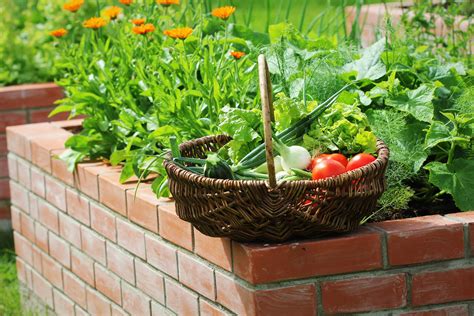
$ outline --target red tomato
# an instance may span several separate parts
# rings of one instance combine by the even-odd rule
[[[328,159],[324,159],[320,161],[316,164],[316,165],[312,170],[312,179],[315,180],[322,179],[330,177],[333,177],[343,173],[346,171],[344,166],[339,162],[334,160]]]
[[[318,162],[325,159],[329,156],[331,156],[328,154],[323,154],[313,157],[310,164],[307,168],[307,170],[311,171],[316,165]]]
[[[334,160],[339,162],[345,167],[347,166],[348,162],[347,158],[342,154],[338,153],[334,153],[326,157],[328,159]]]
[[[376,158],[369,154],[364,153],[360,153],[353,157],[348,163],[346,167],[347,172],[348,171],[356,169],[366,165],[376,160]]]

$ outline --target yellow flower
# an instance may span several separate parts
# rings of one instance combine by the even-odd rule
[[[83,24],[84,27],[94,29],[98,29],[106,25],[107,23],[108,22],[104,19],[100,17],[94,17],[85,21]]]
[[[63,7],[66,10],[71,12],[75,12],[78,11],[83,4],[84,2],[84,0],[72,0],[69,2],[64,4]]]
[[[104,15],[111,19],[112,20],[114,20],[121,14],[122,10],[120,7],[114,6],[113,6],[106,8],[104,11]]]
[[[237,60],[241,58],[246,55],[244,52],[238,51],[232,51],[231,50],[230,55],[233,57]]]
[[[180,1],[178,0],[156,0],[157,4],[159,4],[163,6],[178,5],[179,5]]]
[[[133,27],[132,29],[133,33],[141,35],[145,35],[146,34],[154,31],[155,30],[155,26],[152,24],[148,23],[148,24],[141,25]]]
[[[128,6],[129,5],[133,3],[133,0],[119,0],[120,3]]]
[[[131,20],[132,24],[136,25],[137,26],[143,25],[145,23],[146,19],[144,18],[140,18],[136,19],[133,19]]]
[[[232,6],[223,6],[225,7],[220,7],[212,10],[212,15],[223,20],[226,20],[235,12],[236,8]]]
[[[62,28],[58,29],[57,29],[50,32],[50,35],[58,38],[65,36],[68,33],[66,29]]]
[[[185,28],[179,28],[167,30],[164,31],[164,34],[172,38],[177,39],[181,39],[183,40],[187,38],[193,31],[193,29],[188,27],[183,27]]]

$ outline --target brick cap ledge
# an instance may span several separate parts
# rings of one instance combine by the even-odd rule
[[[232,271],[239,277],[252,285],[338,274],[345,274],[373,270],[388,269],[392,266],[456,259],[470,256],[468,244],[464,239],[463,224],[472,222],[472,213],[452,214],[446,217],[436,216],[390,221],[368,225],[351,234],[312,240],[307,240],[278,244],[244,243],[232,242],[225,238],[213,238],[202,235],[188,223],[179,219],[174,210],[174,203],[170,200],[160,200],[149,194],[149,184],[143,184],[143,191],[139,190],[139,194],[132,196],[134,182],[125,185],[109,180],[119,174],[117,168],[98,163],[90,164],[85,163],[80,165],[75,176],[64,171],[65,166],[51,170],[45,169],[47,173],[74,187],[94,200],[103,200],[103,194],[112,194],[114,203],[104,205],[115,213],[118,219],[124,217],[166,241],[188,251],[192,252],[227,271]],[[40,167],[44,162],[31,159],[25,152],[37,137],[50,137],[56,133],[67,133],[60,127],[70,127],[75,124],[66,121],[53,123],[33,124],[8,128],[8,139],[10,151]],[[55,152],[65,148],[53,142],[35,142],[38,151],[49,153],[50,162]],[[400,250],[409,247],[414,250],[400,256]],[[19,147],[11,142],[19,142],[26,147]],[[470,237],[473,241],[474,232],[471,225]],[[64,162],[55,160],[56,165]],[[204,247],[207,243],[213,247]]]

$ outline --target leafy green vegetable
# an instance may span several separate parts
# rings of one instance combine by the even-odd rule
[[[424,84],[413,90],[408,90],[396,95],[390,97],[386,99],[386,104],[395,108],[398,110],[406,112],[410,114],[417,119],[421,121],[430,123],[432,121],[434,109],[432,101],[434,96],[435,89]]]
[[[351,72],[355,71],[357,73],[356,80],[368,79],[371,80],[376,80],[382,77],[386,74],[386,67],[380,58],[385,49],[385,40],[386,39],[382,38],[371,46],[364,50],[362,54],[361,58],[348,64],[344,66],[344,72]]]
[[[469,194],[474,186],[474,160],[470,159],[454,159],[451,164],[446,164],[438,162],[431,162],[424,167],[430,171],[429,180],[434,184],[443,190],[453,195],[456,204],[462,211],[474,210],[474,194]]]
[[[368,119],[356,104],[350,105],[342,103],[337,103],[321,115],[316,122],[312,124],[310,131],[305,135],[303,143],[306,148],[314,149],[320,152],[327,152],[340,151],[349,154],[354,154],[362,152],[374,153],[376,148],[376,136],[371,132]]]

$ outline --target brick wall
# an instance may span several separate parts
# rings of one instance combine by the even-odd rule
[[[7,128],[12,199],[12,214],[19,278],[25,287],[59,315],[166,315],[313,315],[366,313],[376,315],[474,315],[474,211],[446,216],[432,216],[367,225],[355,233],[316,240],[304,240],[279,244],[243,244],[224,239],[207,237],[176,216],[173,201],[166,199],[156,199],[148,184],[142,184],[135,195],[135,183],[118,184],[119,170],[99,163],[81,163],[74,176],[66,171],[66,165],[52,156],[63,150],[62,143],[70,134],[61,128],[65,123],[59,122]]]
[[[55,101],[63,97],[62,89],[56,85],[51,83],[45,83],[43,84],[31,84],[6,87],[0,88],[0,221],[10,219],[9,197],[7,155],[7,151],[5,130],[7,126],[19,125],[29,123],[43,122],[53,120],[63,120],[67,117],[64,115],[58,115],[50,119],[48,117],[49,112],[53,109],[53,105]]]

